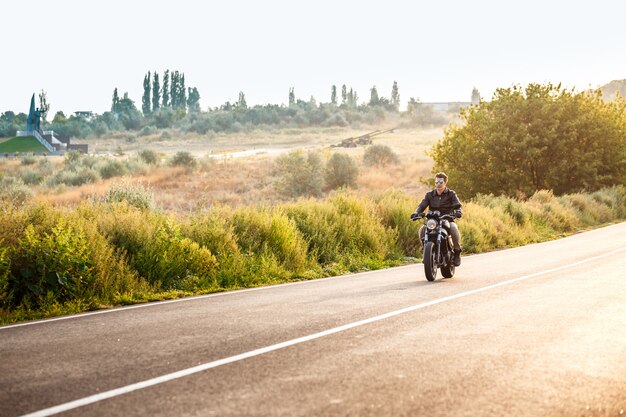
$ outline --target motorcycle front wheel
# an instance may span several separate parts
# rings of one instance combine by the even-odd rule
[[[434,242],[426,242],[424,249],[423,260],[425,275],[428,281],[433,281],[436,279],[437,271],[436,258],[435,260],[436,252],[434,246]]]

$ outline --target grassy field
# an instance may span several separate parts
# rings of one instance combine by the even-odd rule
[[[135,138],[131,143],[117,136],[89,140],[90,149],[104,153],[85,159],[82,164],[69,163],[62,158],[47,157],[45,163],[39,162],[28,164],[18,160],[0,160],[0,174],[22,177],[36,200],[59,206],[77,206],[84,198],[104,196],[112,182],[117,182],[123,177],[124,181],[150,188],[154,194],[156,206],[168,211],[185,212],[206,209],[218,204],[234,207],[261,203],[272,204],[292,200],[276,191],[275,185],[278,179],[275,169],[276,158],[295,150],[318,152],[324,164],[335,152],[350,156],[359,166],[357,189],[362,192],[377,192],[392,188],[421,196],[427,187],[420,183],[420,178],[430,176],[432,162],[425,151],[443,135],[443,127],[395,130],[373,138],[373,143],[388,146],[399,156],[399,164],[382,167],[369,167],[362,164],[365,147],[351,148],[331,148],[343,139],[377,129],[373,127],[360,130],[332,128],[320,128],[304,130],[288,129],[277,131],[258,131],[212,137],[185,135],[163,139],[149,136]],[[199,161],[195,168],[170,166],[167,161],[178,151],[190,152]],[[157,153],[159,161],[156,165],[147,165],[137,160],[139,153],[147,148]],[[89,174],[102,165],[119,166],[112,175],[108,172],[86,180]],[[231,152],[247,151],[247,156],[239,157]],[[124,155],[115,155],[115,149],[121,148]]]
[[[9,153],[43,153],[48,151],[35,137],[31,136],[24,137],[17,137],[10,139],[0,143],[0,154]]]

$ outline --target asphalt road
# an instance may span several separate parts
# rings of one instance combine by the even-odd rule
[[[0,328],[0,416],[36,415],[117,416],[615,416],[626,415],[626,222],[555,241],[464,258],[455,278],[426,282],[421,264],[374,272],[105,311]]]

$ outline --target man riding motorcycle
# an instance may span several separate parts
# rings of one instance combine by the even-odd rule
[[[427,206],[432,211],[437,210],[444,214],[451,214],[460,219],[462,215],[462,206],[455,192],[447,187],[448,177],[444,172],[440,172],[435,175],[435,189],[427,193],[424,198],[415,211],[411,216],[411,219],[421,218]],[[452,220],[450,223],[450,234],[452,238],[454,249],[454,256],[453,263],[455,267],[460,266],[461,262],[460,255],[461,251],[460,240],[460,235],[458,227]],[[424,226],[423,225],[419,232],[420,238],[423,242],[425,234]]]

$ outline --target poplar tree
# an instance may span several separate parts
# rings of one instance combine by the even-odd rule
[[[179,107],[185,110],[186,110],[187,106],[187,99],[185,83],[185,77],[184,73],[181,73],[180,83],[179,88]]]
[[[335,85],[332,85],[331,92],[331,102],[333,105],[337,105],[337,89]]]
[[[155,112],[159,110],[161,97],[160,96],[160,87],[159,76],[156,70],[153,76],[152,95],[152,111]]]
[[[370,97],[369,106],[376,106],[380,104],[380,99],[375,85],[370,90]]]
[[[342,105],[345,105],[347,102],[347,88],[345,84],[343,84],[342,87],[342,93],[341,91],[342,99]]]
[[[174,71],[171,73],[170,80],[170,93],[171,107],[175,109],[178,107],[178,97],[179,99],[178,92],[179,75],[178,71]]]
[[[171,106],[170,99],[170,75],[169,70],[165,70],[163,78],[162,97],[162,108],[166,108]]]
[[[400,103],[400,98],[398,86],[396,81],[394,81],[393,84],[391,94],[391,103],[396,111],[400,110],[399,109]]]
[[[152,73],[148,72],[144,79],[143,85],[144,91],[142,98],[142,111],[145,117],[151,113],[151,105],[150,92],[151,88],[150,84],[151,78],[151,74]]]
[[[120,101],[117,88],[115,88],[113,94],[111,111],[114,113],[120,112],[119,111],[119,103]]]
[[[292,86],[289,90],[289,105],[290,107],[294,105],[295,105],[295,94],[294,89]]]

